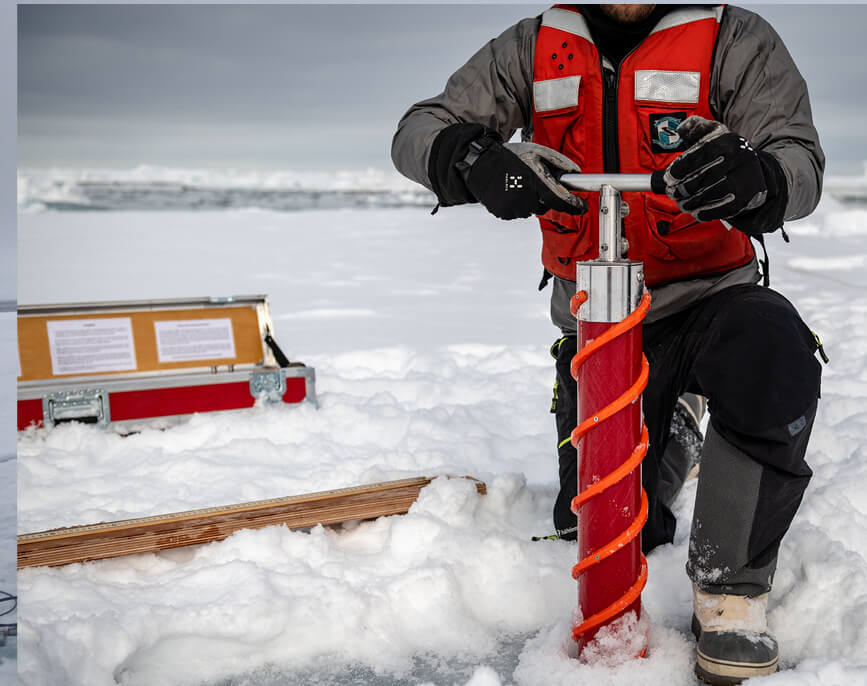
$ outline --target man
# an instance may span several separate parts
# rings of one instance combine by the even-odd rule
[[[679,395],[692,391],[708,398],[711,417],[703,447],[687,568],[694,590],[693,630],[697,637],[697,673],[711,683],[730,684],[777,669],[778,646],[767,630],[765,611],[781,539],[790,525],[811,474],[804,458],[819,396],[820,366],[813,356],[818,343],[786,298],[758,283],[760,275],[751,241],[811,212],[820,198],[824,159],[812,121],[806,86],[779,37],[761,17],[736,7],[651,5],[561,6],[515,25],[480,50],[450,78],[442,94],[414,105],[401,120],[393,142],[392,158],[399,171],[434,191],[442,207],[478,201],[503,220],[539,215],[545,283],[552,280],[551,315],[564,335],[553,350],[557,358],[561,491],[555,506],[555,525],[562,530],[575,525],[568,505],[575,493],[575,452],[566,439],[575,423],[575,384],[567,371],[575,346],[575,322],[567,307],[575,288],[575,263],[598,255],[597,197],[567,192],[555,179],[563,172],[653,173],[655,194],[625,194],[631,209],[623,224],[630,259],[643,261],[653,304],[644,325],[644,348],[652,370],[643,405],[652,443],[642,471],[650,502],[650,517],[642,533],[645,551],[673,539],[675,520],[668,506],[684,475],[680,465],[670,465],[666,450]],[[521,127],[523,143],[505,143]]]

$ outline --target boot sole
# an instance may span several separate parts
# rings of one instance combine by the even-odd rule
[[[695,669],[696,675],[707,683],[716,686],[734,686],[749,678],[768,675],[777,671],[778,659],[762,664],[731,662],[711,659],[697,651],[697,661]]]
[[[703,681],[714,686],[735,686],[752,677],[768,675],[777,671],[778,665],[778,657],[766,663],[759,664],[720,660],[708,657],[696,648],[697,661],[695,668],[696,675]],[[693,615],[691,625],[692,632],[697,640],[701,637],[701,627],[695,615]]]

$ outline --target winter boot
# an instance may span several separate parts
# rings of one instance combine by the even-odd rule
[[[686,480],[697,476],[699,460],[702,448],[703,438],[699,426],[706,407],[706,401],[704,397],[686,393],[679,398],[672,417],[669,434],[669,439],[664,450],[660,466],[660,478],[658,490],[660,500],[670,508]]]
[[[697,639],[697,655],[696,674],[707,683],[717,686],[731,686],[751,677],[771,674],[776,671],[779,651],[776,640],[767,632],[766,613],[768,593],[754,597],[707,593],[694,586],[694,612],[692,620],[692,630]]]
[[[703,436],[699,426],[707,411],[707,399],[703,396],[690,393],[685,393],[678,398],[678,407],[681,408],[685,426],[691,437],[684,440],[692,447],[691,457],[692,465],[686,477],[686,481],[697,478],[699,471],[699,464],[703,441]]]
[[[707,399],[703,396],[691,393],[685,392],[678,399],[678,404],[682,406],[685,411],[688,412],[697,431],[707,409]]]

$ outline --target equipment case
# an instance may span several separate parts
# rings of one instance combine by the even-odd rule
[[[316,404],[314,369],[298,362],[289,362],[274,340],[267,295],[21,306],[18,310],[18,430],[35,425],[49,427],[59,422],[75,420],[105,426],[135,423],[158,419],[170,423],[193,413],[251,408],[260,396],[270,402],[299,403],[306,400]]]

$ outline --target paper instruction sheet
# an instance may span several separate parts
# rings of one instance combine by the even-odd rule
[[[179,362],[196,360],[231,359],[236,357],[231,318],[226,318],[215,319],[171,320],[154,322],[157,344],[158,359],[160,363]]]
[[[53,375],[86,374],[101,372],[136,370],[137,365],[130,317],[64,320],[46,322]]]

